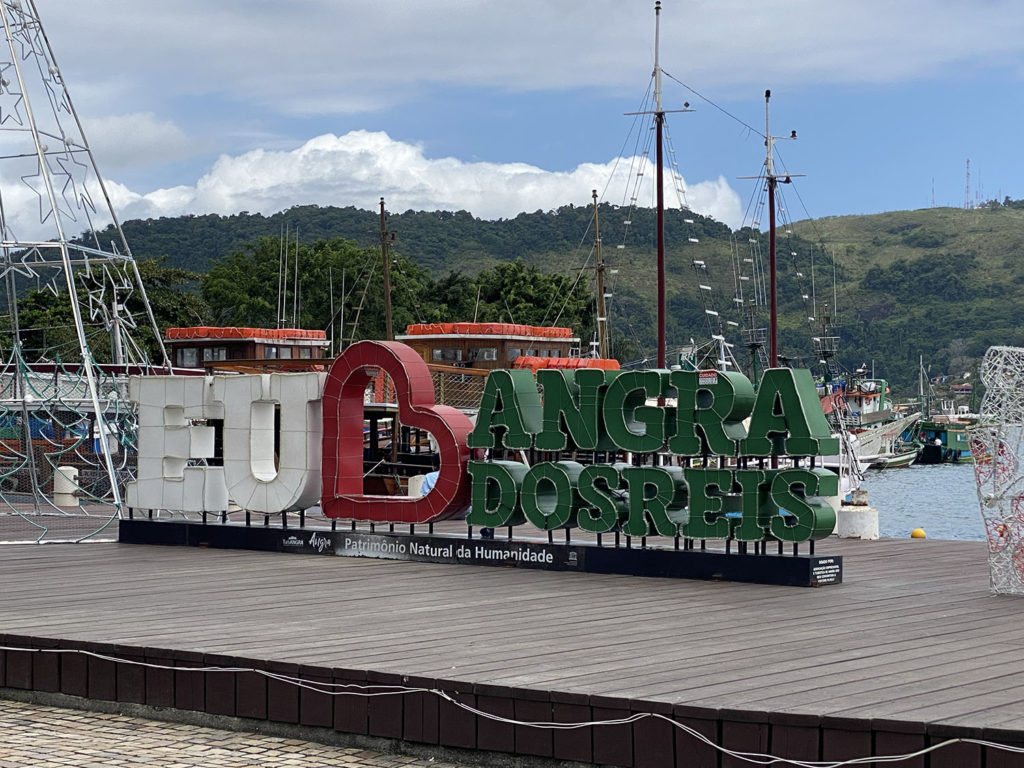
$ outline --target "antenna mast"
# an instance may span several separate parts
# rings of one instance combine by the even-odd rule
[[[972,206],[971,202],[970,183],[970,159],[967,157],[966,164],[965,181],[964,204],[964,209],[970,209]]]

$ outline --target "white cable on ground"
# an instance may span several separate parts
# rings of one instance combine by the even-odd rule
[[[722,753],[751,764],[764,766],[784,764],[805,768],[838,768],[876,763],[895,763],[927,754],[957,743],[970,744],[1024,755],[1024,748],[973,738],[952,738],[914,752],[897,755],[869,756],[839,761],[804,761],[759,753],[735,751],[718,744],[694,729],[667,716],[657,713],[637,713],[623,718],[572,723],[523,721],[492,714],[459,701],[441,689],[389,685],[365,685],[314,681],[253,668],[212,666],[204,667],[186,667],[170,666],[121,658],[80,649],[43,649],[0,646],[0,651],[36,653],[79,654],[106,661],[174,672],[251,673],[298,687],[332,696],[358,696],[369,697],[425,693],[432,694],[474,715],[505,724],[551,730],[568,730],[591,727],[629,724],[650,718],[662,720]]]

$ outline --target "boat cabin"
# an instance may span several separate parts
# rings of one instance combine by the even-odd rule
[[[312,360],[322,360],[328,344],[325,332],[321,330],[248,328],[242,327],[199,327],[168,328],[165,337],[173,365],[178,368],[195,369],[236,366],[251,364],[293,369],[310,365]]]
[[[494,323],[435,323],[408,325],[405,333],[395,339],[412,347],[427,364],[489,369],[512,368],[518,358],[580,358],[580,339],[573,336],[571,328],[555,327],[541,327],[518,324]]]

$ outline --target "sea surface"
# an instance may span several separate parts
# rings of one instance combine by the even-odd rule
[[[906,538],[914,528],[922,528],[929,539],[958,539],[981,540],[985,538],[974,478],[973,464],[914,465],[904,468],[869,470],[861,487],[867,491],[867,503],[879,512],[879,529],[881,537]]]

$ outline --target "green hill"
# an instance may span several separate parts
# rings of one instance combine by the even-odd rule
[[[917,389],[918,359],[923,357],[932,377],[950,376],[950,382],[975,369],[986,348],[992,344],[1024,345],[1024,293],[1024,204],[1009,200],[970,210],[938,208],[801,221],[780,232],[777,263],[780,316],[780,351],[800,365],[816,365],[810,338],[821,334],[820,317],[833,314],[841,341],[839,360],[850,369],[866,362],[906,395]],[[579,275],[581,267],[592,266],[592,208],[566,206],[495,221],[480,220],[465,212],[396,212],[389,217],[395,253],[428,271],[436,281],[454,272],[469,279],[504,262],[519,261],[554,274]],[[671,347],[705,339],[722,326],[742,363],[746,354],[739,331],[749,323],[736,302],[737,271],[768,267],[766,235],[749,229],[733,232],[719,222],[687,212],[666,213],[668,336]],[[124,228],[136,259],[167,257],[166,264],[203,273],[263,235],[278,239],[286,226],[305,243],[344,237],[370,253],[380,238],[377,212],[305,205],[274,215],[196,216],[125,222]],[[622,348],[637,356],[654,347],[655,261],[653,210],[622,210],[604,204],[600,209],[600,225],[610,293],[610,323]],[[756,280],[743,282],[746,300],[755,294]],[[766,324],[763,307],[754,308],[755,325]]]
[[[976,371],[978,361],[990,345],[1024,345],[1024,290],[1024,210],[1009,201],[1006,205],[994,204],[970,210],[939,208],[861,216],[837,217],[795,224],[794,232],[827,244],[840,266],[839,298],[840,334],[848,354],[881,364],[880,372],[906,389],[913,387],[919,355],[930,368],[932,377],[948,376],[950,381],[962,379],[963,372]]]

